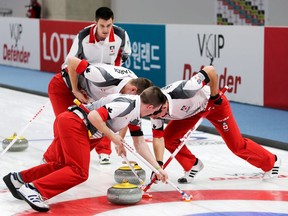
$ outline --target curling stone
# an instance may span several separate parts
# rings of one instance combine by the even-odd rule
[[[126,165],[117,169],[114,173],[114,178],[117,183],[122,183],[122,182],[125,178],[129,183],[137,185],[141,184],[138,179],[134,174],[128,165]],[[145,181],[146,175],[145,170],[144,170],[135,162],[130,162],[136,172],[140,178],[141,179],[144,181]]]
[[[21,136],[19,136],[15,143],[7,150],[13,152],[18,152],[23,151],[28,148],[28,140],[25,138]],[[12,141],[17,135],[18,134],[14,133],[13,136],[7,138],[2,141],[2,146],[4,150]]]
[[[114,204],[127,205],[131,204],[135,204],[139,202],[142,198],[142,190],[135,185],[130,183],[126,180],[123,180],[122,183],[118,184],[116,184],[108,189],[107,193],[107,197],[108,201]]]

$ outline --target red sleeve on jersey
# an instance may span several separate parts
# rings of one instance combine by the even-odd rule
[[[199,73],[200,73],[204,76],[204,80],[202,82],[203,86],[208,84],[210,81],[210,79],[208,75],[204,70],[200,70]]]
[[[152,129],[152,134],[154,138],[160,138],[164,136],[164,131],[162,130],[158,130]]]
[[[143,131],[142,131],[140,126],[134,125],[129,124],[128,127],[130,131],[131,136],[143,136]]]
[[[81,61],[78,65],[76,69],[76,72],[79,74],[85,73],[84,72],[88,66],[90,64],[84,59],[82,60]]]
[[[130,131],[134,131],[141,130],[140,126],[136,125],[133,125],[129,124],[128,127]]]
[[[117,66],[121,66],[122,53],[121,55],[122,51],[122,49],[119,49],[117,56],[117,58],[116,58],[114,63],[116,67]]]
[[[106,122],[107,121],[109,117],[107,109],[105,107],[101,107],[97,109],[97,111],[101,117],[104,122]]]

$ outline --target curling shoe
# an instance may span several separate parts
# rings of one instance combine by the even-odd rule
[[[99,154],[99,162],[101,165],[110,164],[111,164],[110,157],[108,154]]]
[[[18,199],[22,200],[22,199],[19,195],[17,191],[24,183],[21,179],[16,172],[12,172],[14,173],[9,173],[9,174],[3,177],[3,181],[4,181],[7,187],[12,194],[16,199]]]
[[[24,185],[19,188],[18,192],[19,196],[20,196],[35,210],[41,212],[46,212],[50,210],[50,208],[44,201],[41,195],[36,188],[31,185],[32,184],[25,183]]]
[[[281,159],[275,155],[275,160],[276,160],[273,167],[270,171],[264,173],[263,177],[263,181],[267,181],[272,180],[278,177],[279,170],[281,165]]]
[[[197,158],[197,159],[194,165],[190,171],[184,173],[184,176],[178,179],[178,183],[183,184],[185,184],[192,183],[195,177],[204,167],[204,165],[201,160]]]

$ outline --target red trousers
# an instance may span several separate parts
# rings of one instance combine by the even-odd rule
[[[65,111],[66,111],[69,106],[74,105],[73,101],[75,97],[72,92],[67,86],[62,77],[61,73],[58,73],[53,77],[48,86],[48,95],[52,105],[54,112],[55,116],[57,116],[61,113]],[[99,154],[103,153],[106,154],[110,155],[112,151],[111,148],[111,141],[106,137],[104,137],[100,143],[95,147],[96,152]],[[55,160],[51,151],[50,147],[48,147],[48,148],[44,154],[44,158],[47,162]],[[95,140],[91,140],[92,143]]]
[[[229,149],[236,155],[241,158],[245,160],[252,165],[261,169],[265,172],[270,170],[273,168],[275,161],[275,155],[271,153],[260,145],[249,139],[243,138],[233,116],[231,108],[229,102],[225,96],[223,96],[223,101],[220,106],[215,105],[215,109],[212,109],[206,118],[213,124],[223,139]],[[192,128],[206,111],[197,114],[189,118],[181,120],[174,120],[170,121],[164,131],[165,147],[168,151],[172,153],[177,147],[180,143],[180,139],[184,136],[187,131]],[[196,160],[196,158],[185,145],[184,145],[175,158],[181,165],[185,171],[189,171],[193,166]]]
[[[61,73],[58,73],[53,77],[49,83],[48,88],[48,95],[52,105],[55,116],[57,116],[61,113],[65,111],[67,111],[68,106],[75,105],[72,101],[76,98],[75,97],[72,92],[67,86],[62,77]]]
[[[89,138],[87,128],[81,119],[73,113],[67,111],[58,115],[54,123],[54,138],[51,144],[52,149],[51,153],[57,160],[33,167],[27,170],[22,171],[21,175],[24,182],[32,182],[43,197],[50,198],[55,196],[87,180],[88,178],[90,159],[90,152],[101,139],[95,139],[92,146]]]

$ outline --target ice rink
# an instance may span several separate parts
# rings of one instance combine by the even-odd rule
[[[262,172],[231,153],[219,136],[196,131],[190,138],[187,145],[194,154],[203,161],[205,167],[197,176],[193,184],[177,184],[177,179],[183,175],[183,170],[174,159],[167,168],[169,179],[187,193],[193,195],[192,202],[185,202],[181,200],[181,194],[168,184],[153,184],[150,190],[153,197],[149,199],[143,199],[135,205],[113,205],[107,199],[107,190],[115,184],[114,173],[122,164],[122,159],[113,152],[111,158],[113,162],[109,165],[98,165],[98,155],[92,150],[91,155],[90,175],[87,181],[49,200],[50,209],[49,213],[40,213],[35,211],[25,202],[14,198],[8,190],[1,179],[0,184],[0,216],[41,215],[79,215],[84,216],[97,215],[118,216],[163,215],[223,216],[249,216],[288,215],[288,162],[287,151],[281,150],[275,148],[265,147],[280,157],[282,161],[279,177],[270,182],[261,181]],[[0,157],[1,168],[0,170],[1,178],[12,171],[20,171],[39,164],[43,154],[53,138],[53,127],[54,115],[48,98],[31,94],[0,88],[0,108],[1,122],[0,139],[3,140],[13,135],[14,132],[18,133],[29,124],[23,135],[29,142],[29,147],[23,152],[7,152]],[[152,150],[150,124],[149,120],[144,120],[143,125],[145,137]],[[128,151],[128,159],[137,161],[146,172],[146,183],[148,183],[151,171]],[[129,133],[127,133],[127,141],[132,144]],[[165,152],[166,159],[170,156],[170,152]],[[35,119],[35,113],[42,109]],[[1,145],[0,153],[4,150]]]

